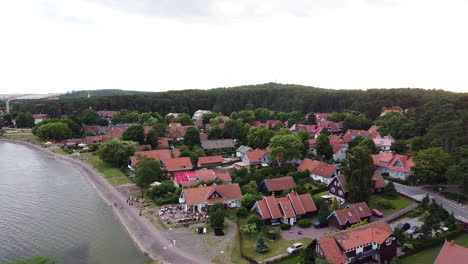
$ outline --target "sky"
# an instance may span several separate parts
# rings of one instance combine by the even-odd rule
[[[118,89],[152,91],[162,91],[184,89],[205,89],[271,82],[300,84],[326,88],[350,89],[416,87],[442,89],[468,93],[468,0],[232,0],[1,0],[0,5],[0,93],[56,93],[74,90],[105,89]]]

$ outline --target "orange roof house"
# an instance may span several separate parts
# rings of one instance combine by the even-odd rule
[[[324,236],[317,239],[316,253],[321,257],[327,259],[330,263],[339,264],[350,263],[352,259],[358,263],[367,263],[378,258],[379,263],[389,262],[396,256],[397,250],[397,243],[396,238],[393,234],[391,227],[384,221],[379,221],[379,222],[368,224],[351,230],[343,231],[328,236]]]
[[[222,164],[224,160],[222,156],[218,155],[219,156],[211,156],[203,157],[199,157],[197,164],[198,167],[209,167],[218,166],[222,165]]]
[[[194,188],[183,189],[179,198],[179,202],[185,206],[187,210],[193,210],[193,212],[201,212],[205,210],[210,205],[217,203],[223,203],[229,208],[234,208],[240,206],[240,199],[242,198],[242,194],[239,185],[236,183],[232,184],[228,184],[220,185],[213,184],[212,186],[201,186]]]
[[[189,157],[180,157],[178,158],[171,158],[163,160],[162,162],[167,171],[171,172],[192,170],[193,166]]]
[[[251,150],[246,152],[242,157],[242,162],[249,165],[250,166],[254,165],[261,166],[265,166],[263,167],[269,166],[270,162],[269,158],[270,154],[268,150],[266,149],[254,149],[256,150]]]
[[[466,264],[468,260],[468,248],[455,244],[455,240],[449,241],[446,240],[437,257],[435,261],[434,260],[434,264]]]
[[[330,214],[327,218],[328,218],[329,226],[335,228],[339,230],[345,229],[352,225],[360,222],[364,220],[370,220],[371,215],[372,215],[368,207],[366,202],[361,202],[359,203],[350,204],[344,209],[336,210]]]
[[[372,155],[373,161],[374,159],[374,164],[380,173],[387,173],[391,177],[406,180],[409,176],[413,174],[412,168],[415,164],[411,156],[405,155],[396,154],[395,152],[383,152],[383,153]]]
[[[308,159],[304,159],[300,166],[299,165],[298,170],[308,170],[310,174],[311,177],[315,180],[320,181],[326,184],[330,184],[331,178],[337,174],[338,170],[337,166],[322,162],[315,160]]]
[[[268,195],[277,194],[281,194],[282,191],[295,188],[296,184],[294,180],[291,176],[286,176],[288,177],[283,177],[263,180],[259,187],[264,194]]]
[[[293,225],[299,218],[308,216],[317,211],[317,209],[309,193],[300,195],[296,192],[292,192],[285,197],[265,196],[263,200],[257,201],[252,208],[251,211],[257,213],[264,219],[265,223],[275,225],[281,222]]]

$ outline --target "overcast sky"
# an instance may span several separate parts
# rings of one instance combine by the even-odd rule
[[[433,88],[468,92],[468,0],[281,0],[15,0],[1,0],[0,5],[0,93],[45,93],[87,89],[106,89],[110,88],[155,91],[195,88],[212,88],[271,82],[302,84],[328,88],[381,88],[410,87]]]

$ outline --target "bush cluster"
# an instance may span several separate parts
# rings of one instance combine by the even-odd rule
[[[291,225],[290,224],[286,224],[282,223],[281,225],[280,223],[280,229],[283,230],[287,230],[291,229]]]
[[[310,219],[304,218],[305,219],[301,219],[297,222],[299,226],[299,227],[304,228],[306,228],[312,225],[312,223]]]

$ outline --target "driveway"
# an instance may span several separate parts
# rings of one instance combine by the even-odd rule
[[[330,232],[337,231],[332,228],[328,227],[317,229],[312,226],[307,228],[300,228],[296,223],[290,230],[282,231],[281,236],[282,234],[282,237],[288,240],[294,240],[306,237],[309,238],[313,239],[318,238],[324,235],[325,233]],[[298,230],[302,232],[302,234],[298,234]],[[311,222],[315,223],[315,220]]]
[[[409,223],[411,227],[416,226],[420,228],[424,224],[417,218],[401,218],[397,220],[393,222],[392,222],[389,224],[392,229],[393,230],[394,230],[396,225],[400,223]],[[418,233],[413,236],[415,238],[416,238],[422,233]]]

